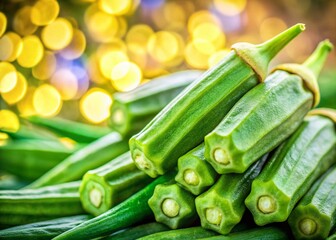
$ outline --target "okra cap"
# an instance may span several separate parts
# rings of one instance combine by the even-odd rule
[[[335,109],[327,108],[319,108],[311,110],[308,114],[309,116],[316,115],[324,116],[330,119],[336,124],[336,111]]]
[[[234,44],[231,48],[235,51],[237,55],[245,61],[255,72],[258,76],[260,82],[263,82],[267,76],[269,63],[278,53],[282,49],[293,39],[303,31],[305,30],[305,24],[297,24],[279,34],[271,39],[261,44],[256,45],[244,42]]]
[[[320,42],[315,50],[309,58],[302,64],[298,64],[292,63],[279,65],[272,70],[272,72],[279,70],[287,71],[287,72],[295,74],[301,77],[306,87],[313,93],[314,99],[314,107],[317,106],[320,100],[320,94],[318,85],[317,80],[319,74],[326,60],[329,53],[333,48],[332,44],[329,40],[325,40]]]

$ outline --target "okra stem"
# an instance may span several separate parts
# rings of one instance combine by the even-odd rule
[[[169,217],[175,217],[179,214],[180,208],[180,204],[179,206],[178,202],[173,199],[169,198],[168,198],[164,200],[161,207],[164,214]]]
[[[221,148],[218,148],[214,150],[213,156],[216,162],[221,163],[219,164],[227,165],[231,162],[231,158],[230,155],[227,154],[225,150]]]
[[[197,174],[194,170],[190,169],[188,169],[184,171],[183,177],[185,182],[190,185],[196,186],[198,185],[200,181],[199,182],[199,178]]]
[[[308,235],[312,235],[316,232],[317,226],[316,222],[313,219],[307,218],[300,220],[299,227],[300,231],[305,235],[310,236]]]
[[[210,223],[219,226],[222,221],[222,219],[223,215],[221,210],[215,207],[216,208],[207,208],[205,214],[206,220]]]
[[[90,191],[89,196],[90,201],[95,207],[99,208],[100,207],[102,203],[102,199],[103,195],[101,191],[99,189],[95,188],[94,188]]]
[[[276,204],[273,198],[269,196],[265,195],[263,196],[261,196],[258,200],[258,209],[262,212],[266,214],[274,212],[276,209]]]

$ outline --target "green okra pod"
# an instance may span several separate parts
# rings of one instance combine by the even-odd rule
[[[107,127],[98,126],[82,123],[76,122],[58,117],[50,118],[45,118],[38,116],[31,116],[26,119],[35,124],[44,127],[48,129],[61,136],[70,138],[78,142],[89,143],[98,139],[110,133],[111,129]]]
[[[270,40],[260,45],[256,45],[245,43],[239,43],[232,46],[232,50],[220,63],[203,74],[176,97],[139,133],[130,139],[130,147],[133,158],[138,167],[152,177],[158,176],[175,167],[176,167],[178,158],[201,143],[206,135],[215,128],[236,102],[247,92],[265,78],[269,62],[281,49],[300,33],[304,30],[304,24],[297,24]]]
[[[96,168],[106,163],[112,159],[127,151],[128,147],[127,141],[123,140],[119,134],[115,132],[113,132],[91,143],[79,150],[74,153],[29,185],[25,188],[36,188],[44,186],[67,182],[71,181],[75,181],[81,179],[84,174],[88,171],[92,169]]]
[[[334,124],[331,119],[323,116],[310,116],[305,118],[302,124],[287,141],[280,145],[268,162],[259,176],[253,181],[252,185],[251,192],[244,202],[252,214],[256,224],[263,225],[274,222],[282,222],[287,219],[296,204],[300,199],[309,189],[318,177],[324,173],[328,168],[336,162],[336,133]]]
[[[19,129],[15,132],[4,129],[0,129],[0,133],[1,132],[7,133],[10,137],[12,139],[20,139],[18,140],[25,139],[35,139],[44,140],[55,141],[59,141],[58,136],[49,131],[39,127],[29,124],[31,125],[25,124],[21,124]]]
[[[113,94],[113,102],[111,109],[110,126],[117,131],[123,136],[129,136],[138,132],[162,109],[187,86],[197,78],[203,72],[195,70],[186,70],[159,77],[144,84],[129,92],[117,93]]]
[[[79,197],[79,191],[80,181],[76,182],[73,182],[50,186],[37,189],[15,190],[6,190],[0,191],[0,225],[7,226],[20,225],[30,223],[35,221],[39,221],[61,217],[85,213],[81,205]]]
[[[156,221],[164,224],[173,229],[189,226],[194,223],[197,218],[197,215],[195,205],[195,196],[190,193],[176,184],[170,184],[168,185],[162,184],[156,186],[152,197],[148,201],[148,205],[152,210],[155,216]]]
[[[80,189],[80,196],[83,207],[87,212],[97,216],[98,215],[103,213],[124,200],[138,191],[148,184],[152,179],[147,175],[136,167],[131,157],[130,152],[126,152],[102,166],[96,169],[88,171],[83,177]]]
[[[241,220],[246,208],[244,204],[244,200],[250,191],[252,182],[259,174],[269,154],[265,154],[259,161],[255,163],[246,171],[242,174],[235,173],[222,175],[214,185],[207,191],[196,198],[196,207],[198,215],[200,216],[202,227],[213,230],[221,234],[228,234]]]
[[[218,177],[218,173],[212,168],[212,166],[205,160],[204,153],[205,146],[203,142],[202,144],[193,149],[178,159],[178,172],[175,178],[176,182],[177,182],[183,187],[195,195],[199,195],[207,189],[214,184]]]
[[[332,48],[332,44],[327,40],[320,43],[312,55],[306,61],[303,65],[293,64],[287,64],[279,66],[276,71],[267,78],[265,82],[255,87],[240,99],[215,129],[205,137],[205,156],[217,172],[222,174],[231,172],[242,173],[254,162],[264,154],[271,151],[292,134],[298,128],[304,117],[312,107],[317,105],[319,100],[319,92],[316,79],[328,55]]]
[[[104,213],[83,223],[76,227],[54,238],[55,240],[66,239],[76,240],[87,239],[92,239],[96,237],[105,236],[120,230],[142,222],[148,219],[152,219],[153,215],[151,210],[148,205],[147,201],[153,194],[155,186],[159,184],[171,182],[177,172],[172,171],[156,179],[144,188],[127,199]]]

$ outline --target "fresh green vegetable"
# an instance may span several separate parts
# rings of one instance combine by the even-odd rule
[[[195,239],[206,238],[217,235],[215,232],[210,231],[198,226],[199,227],[193,227],[174,230],[166,231],[161,232],[152,234],[138,239],[139,240],[178,240]]]
[[[31,190],[30,189],[24,190],[4,190],[0,191],[0,225],[10,226],[30,223],[39,220],[40,221],[59,217],[68,216],[84,213],[84,211],[81,205],[79,197],[79,189],[80,181],[67,183]]]
[[[77,216],[64,217],[50,220],[46,221],[32,223],[13,227],[2,230],[0,230],[0,239],[13,240],[21,239],[30,240],[48,240],[62,233],[75,227],[85,221],[90,219],[90,215],[75,215]]]
[[[328,240],[336,240],[336,232],[334,233],[327,238],[325,239]]]
[[[113,132],[91,143],[79,150],[74,153],[64,160],[31,184],[25,188],[34,188],[66,182],[79,180],[86,172],[90,170],[98,167],[104,164],[128,150],[128,145],[126,141],[122,139],[120,135],[117,132]]]
[[[184,71],[181,71],[154,79],[129,92],[119,93],[115,93],[113,96],[113,102],[111,109],[110,126],[124,136],[129,136],[140,131],[152,118],[186,87],[198,77],[203,72],[195,70],[188,70]]]
[[[137,239],[141,237],[160,232],[169,230],[169,228],[163,224],[155,222],[150,222],[150,223],[139,225],[114,234],[108,237],[104,238],[104,240],[124,240]]]
[[[242,174],[223,174],[218,180],[210,189],[196,198],[196,207],[198,215],[200,216],[202,227],[213,230],[221,234],[229,234],[235,225],[236,226],[242,219],[245,209],[244,201],[251,189],[252,182],[259,174],[267,158],[268,154],[267,154],[255,163],[246,171]]]
[[[156,221],[164,224],[173,229],[189,226],[194,223],[197,218],[195,203],[195,196],[186,190],[180,187],[176,184],[161,184],[156,186],[152,197],[149,199],[148,204],[152,210],[154,214]]]
[[[270,159],[261,173],[253,182],[250,195],[246,198],[245,203],[247,207],[253,215],[256,224],[263,225],[273,222],[282,222],[286,220],[297,202],[306,193],[317,178],[327,170],[330,166],[336,162],[336,134],[334,124],[330,119],[322,116],[308,116],[291,137],[278,148]]]
[[[258,84],[259,81],[263,81],[267,72],[268,64],[273,57],[288,43],[295,37],[304,30],[304,24],[297,24],[274,38],[260,45],[256,45],[245,43],[239,43],[232,46],[233,50],[216,66],[206,72],[185,89],[173,100],[139,133],[130,139],[130,147],[133,158],[138,167],[152,177],[163,174],[170,169],[176,167],[178,158],[183,155],[203,141],[205,135],[214,129],[232,107],[245,93]]]
[[[205,137],[205,156],[219,174],[234,172],[239,173],[244,172],[249,166],[263,155],[276,147],[293,133],[300,124],[307,113],[312,107],[318,103],[319,95],[316,76],[317,77],[332,47],[330,41],[325,41],[320,43],[315,51],[306,61],[303,65],[293,64],[289,64],[277,67],[280,69],[269,76],[264,83],[258,85],[241,98],[215,129]]]
[[[24,139],[20,140],[12,140],[8,141],[5,145],[0,146],[0,169],[1,169],[27,180],[34,180],[41,176],[55,166],[61,162],[77,150],[77,146],[71,147],[67,146],[59,142],[55,141],[49,141],[34,139]]]
[[[205,146],[203,142],[202,144],[195,148],[190,151],[178,159],[178,172],[175,178],[176,181],[183,187],[195,195],[198,195],[205,191],[208,188],[214,184],[218,177],[217,173],[212,167],[205,159],[204,153]]]
[[[45,118],[37,116],[31,116],[26,119],[33,123],[40,126],[45,127],[61,136],[70,138],[78,142],[89,143],[98,139],[110,133],[111,129],[107,127],[104,127],[92,125],[76,122],[70,120],[64,119],[58,117],[50,118]]]
[[[97,216],[105,212],[117,204],[121,202],[147,185],[152,179],[147,175],[136,167],[131,157],[130,152],[127,152],[96,169],[89,171],[84,175],[80,189],[80,196],[82,204],[85,210],[90,213]]]
[[[248,240],[285,240],[290,239],[290,236],[286,234],[286,232],[281,229],[277,227],[259,227],[257,228],[251,229],[239,232],[232,233],[228,235],[225,236],[221,235],[212,237],[208,237],[205,239],[214,240],[243,240],[241,239]]]
[[[289,224],[296,239],[324,239],[328,237],[330,230],[336,225],[336,167],[334,166],[333,168],[321,177],[303,197],[294,209],[288,219]]]
[[[29,182],[21,180],[17,176],[7,173],[0,172],[0,190],[16,190],[21,188],[27,185]]]
[[[152,212],[147,203],[148,199],[152,196],[155,186],[159,184],[171,182],[177,172],[174,171],[158,178],[141,190],[130,197],[118,205],[114,207],[106,212],[90,220],[85,222],[74,228],[56,237],[55,240],[66,239],[76,240],[77,239],[92,239],[96,237],[105,236],[120,230],[142,222],[146,219],[152,219],[153,217]]]
[[[15,132],[5,129],[0,129],[0,133],[1,132],[7,133],[12,139],[35,139],[44,140],[55,141],[59,141],[58,137],[54,134],[51,132],[39,127],[32,125],[27,125],[21,124],[19,130]]]

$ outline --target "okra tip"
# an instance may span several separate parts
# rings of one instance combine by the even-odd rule
[[[232,45],[232,49],[248,64],[249,64],[258,76],[260,81],[263,82],[267,75],[269,62],[291,41],[302,32],[305,30],[305,25],[300,22],[277,35],[271,39],[261,44],[256,45],[247,43],[237,43]]]

